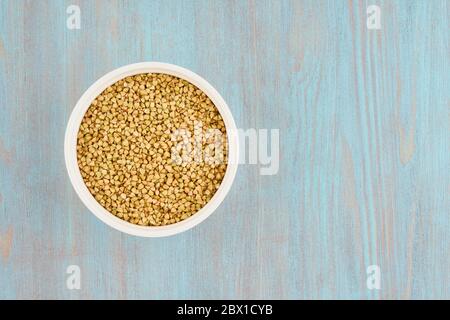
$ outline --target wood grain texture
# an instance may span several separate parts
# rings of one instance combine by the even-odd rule
[[[0,298],[113,299],[211,298],[368,299],[450,299],[450,137],[449,0],[418,1],[265,1],[261,0],[147,1],[31,1],[1,0],[0,11]],[[101,223],[84,207],[71,187],[64,165],[63,142],[66,122],[78,98],[96,79],[119,66],[140,61],[159,61],[177,64],[190,69],[206,78],[226,98],[239,128],[280,128],[280,169],[276,176],[261,176],[257,165],[241,165],[230,193],[218,210],[201,225],[180,235],[162,239],[142,239],[122,234]],[[82,289],[70,291],[66,287],[66,267],[75,264],[82,269]],[[380,5],[382,30],[366,29],[366,7],[372,4]],[[81,8],[81,30],[66,29],[66,7],[75,3]],[[366,289],[366,267],[375,264],[381,267],[381,290]]]

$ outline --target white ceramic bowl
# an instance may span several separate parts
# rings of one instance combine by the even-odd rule
[[[90,211],[106,224],[120,231],[133,235],[147,237],[159,237],[173,235],[192,228],[207,218],[221,203],[230,189],[236,174],[238,163],[238,143],[236,126],[228,106],[219,93],[203,78],[191,71],[175,65],[156,62],[143,62],[129,65],[119,68],[103,76],[87,89],[77,103],[71,115],[66,129],[64,150],[67,170],[72,184],[77,194]],[[123,78],[140,73],[162,73],[172,75],[186,80],[201,89],[213,102],[222,116],[227,130],[228,146],[228,166],[223,180],[219,188],[210,201],[199,211],[187,219],[174,224],[163,226],[140,226],[125,221],[113,215],[100,205],[90,193],[83,180],[77,162],[77,154],[76,150],[78,130],[84,115],[91,103],[104,89]]]

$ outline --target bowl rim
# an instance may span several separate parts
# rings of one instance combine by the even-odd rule
[[[237,172],[239,147],[236,126],[230,110],[225,101],[216,89],[203,78],[194,72],[179,66],[167,63],[157,62],[140,62],[120,67],[106,74],[93,83],[82,95],[72,111],[66,128],[64,146],[65,164],[71,183],[77,194],[86,207],[100,220],[116,230],[132,235],[144,237],[161,237],[173,235],[183,232],[199,224],[214,212],[223,200],[230,189]],[[85,113],[94,99],[109,86],[123,78],[142,73],[163,73],[181,78],[195,85],[207,95],[215,105],[224,120],[228,143],[228,160],[226,172],[218,190],[206,205],[190,217],[182,221],[167,226],[144,226],[136,225],[116,217],[97,202],[86,186],[79,170],[76,151],[78,130]]]

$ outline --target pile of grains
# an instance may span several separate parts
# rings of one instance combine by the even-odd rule
[[[165,74],[150,73],[132,76],[122,79],[106,89],[93,101],[83,118],[78,134],[77,149],[77,158],[81,174],[87,187],[98,202],[108,211],[118,217],[131,223],[146,226],[159,226],[171,224],[184,220],[197,212],[210,200],[217,190],[224,176],[227,165],[227,146],[225,125],[221,116],[212,101],[200,90],[192,84],[182,79]],[[202,130],[217,129],[223,136],[223,161],[214,163],[203,161],[195,161],[179,163],[172,160],[172,149],[178,142],[173,140],[173,131],[183,128],[193,133],[195,123],[202,123]],[[205,149],[210,141],[206,138],[201,140],[201,147]],[[190,142],[194,143],[192,136]]]

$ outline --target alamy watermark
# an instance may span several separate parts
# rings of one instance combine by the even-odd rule
[[[381,29],[381,10],[380,6],[376,5],[369,5],[366,9],[367,18],[366,25],[369,30],[377,30]],[[81,29],[81,11],[78,5],[71,4],[66,8],[66,12],[68,15],[66,22],[66,25],[69,30],[74,30]]]
[[[193,131],[186,128],[179,128],[174,131],[171,136],[171,140],[174,144],[171,150],[171,161],[178,165],[187,165],[191,163],[205,163],[211,165],[218,165],[226,162],[231,163],[236,160],[240,164],[260,164],[260,175],[277,175],[279,168],[279,129],[258,129],[251,128],[246,130],[242,129],[227,132],[228,138],[218,129],[214,128],[204,128],[202,122],[195,120]],[[226,159],[225,155],[230,146],[227,142],[236,141],[239,145],[240,153],[237,159],[230,158]]]
[[[66,23],[66,27],[70,30],[82,29],[81,28],[81,11],[79,6],[77,5],[69,5],[66,10],[66,12],[69,16],[67,18]]]
[[[379,6],[375,5],[371,5],[366,8],[367,17],[367,28],[370,30],[377,30],[381,29],[381,10]]]
[[[381,286],[381,270],[379,266],[377,265],[369,265],[366,270],[367,274],[367,278],[366,283],[368,289],[371,290],[380,290]]]
[[[69,265],[66,270],[66,274],[68,274],[68,276],[66,280],[66,285],[67,289],[72,290],[80,290],[81,288],[81,270],[79,266],[77,265]]]

